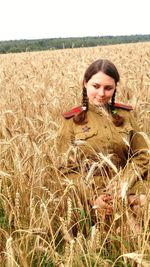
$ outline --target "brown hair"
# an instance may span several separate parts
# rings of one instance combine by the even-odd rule
[[[84,86],[84,82],[86,82],[86,83],[90,80],[92,76],[100,71],[114,79],[115,81],[116,86],[120,79],[120,76],[116,67],[112,62],[106,59],[99,59],[95,61],[86,69],[83,79],[82,104],[82,111],[73,118],[75,123],[80,124],[84,124],[87,122],[86,119],[86,113],[88,110],[88,102],[87,91],[85,87]],[[115,106],[115,102],[116,88],[113,95],[110,106],[112,117],[113,123],[117,126],[118,126],[122,125],[124,120],[123,117],[120,116],[114,112],[115,110],[114,104]]]

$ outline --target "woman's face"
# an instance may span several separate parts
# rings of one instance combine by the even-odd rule
[[[111,99],[115,90],[116,87],[115,80],[111,77],[107,75],[100,71],[92,76],[90,80],[88,82],[84,82],[84,85],[87,90],[87,95],[90,103],[96,105],[104,105],[108,103]]]

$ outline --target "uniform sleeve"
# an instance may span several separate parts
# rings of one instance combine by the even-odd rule
[[[58,159],[59,164],[58,168],[61,172],[63,174],[67,175],[71,173],[76,171],[78,167],[78,163],[77,160],[78,154],[77,147],[75,147],[74,142],[73,122],[73,120],[71,119],[68,120],[64,119],[61,127],[58,133],[56,140],[56,149],[58,157],[59,161]]]
[[[133,130],[131,130],[130,135],[129,152],[129,156],[128,161],[123,171],[123,180],[128,182],[129,189],[130,188],[132,188],[136,181],[146,179],[148,179],[148,173],[150,161],[150,157],[148,144],[146,140],[140,131],[140,130],[132,114],[132,112],[129,117],[129,120]]]
[[[73,124],[72,119],[66,120],[67,119],[63,119],[61,128],[60,129],[58,132],[58,134],[56,140],[56,148],[58,153],[61,154],[66,153],[73,141],[74,134],[73,133]]]

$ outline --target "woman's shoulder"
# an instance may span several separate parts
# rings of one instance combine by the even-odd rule
[[[124,126],[129,126],[133,129],[137,131],[139,131],[139,126],[138,126],[136,113],[133,106],[120,103],[116,103],[115,105],[115,109],[116,113],[124,118]]]
[[[66,119],[70,119],[81,112],[83,110],[82,107],[83,106],[76,106],[78,107],[74,107],[67,111],[63,112],[62,111],[62,116]]]
[[[124,117],[126,119],[131,117],[134,112],[134,110],[133,106],[129,105],[130,104],[118,103],[118,102],[114,104],[112,113],[117,114]]]
[[[122,110],[126,110],[129,111],[133,110],[133,106],[132,106],[128,104],[120,103],[116,102],[118,103],[114,103],[114,108]]]

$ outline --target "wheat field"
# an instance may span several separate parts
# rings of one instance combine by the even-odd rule
[[[66,219],[62,215],[62,208],[61,204],[71,185],[69,181],[63,194],[59,192],[59,176],[57,171],[58,161],[55,149],[55,139],[61,124],[61,113],[68,110],[72,107],[80,104],[81,98],[82,79],[85,70],[91,62],[99,58],[106,58],[114,62],[120,72],[121,80],[117,90],[117,101],[133,105],[136,119],[141,129],[146,135],[147,142],[149,142],[150,130],[150,43],[127,44],[88,48],[78,48],[50,51],[0,55],[0,166],[0,266],[5,267],[47,267],[54,266],[77,267],[84,266],[89,267],[98,266],[102,267],[117,266],[133,267],[138,266],[150,267],[150,245],[149,228],[150,212],[148,204],[144,216],[144,222],[140,219],[140,231],[138,235],[131,220],[124,222],[121,216],[121,231],[117,232],[114,220],[106,233],[103,224],[99,230],[93,228],[90,238],[85,238],[81,229],[75,239],[71,237],[69,231],[69,218],[72,211],[72,204],[71,199],[67,199],[67,207],[68,211]]]

